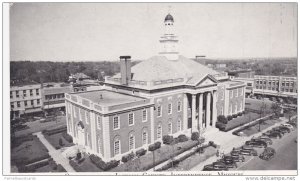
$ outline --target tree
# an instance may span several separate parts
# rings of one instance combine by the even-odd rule
[[[280,108],[279,104],[275,103],[272,103],[271,108],[271,109],[276,116],[279,116],[280,115],[281,107]]]

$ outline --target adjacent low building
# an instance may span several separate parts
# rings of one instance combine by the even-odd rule
[[[42,101],[42,97],[41,84],[34,84],[30,83],[32,84],[12,85],[10,88],[10,96],[11,116],[13,119],[21,116],[19,115],[26,114],[30,114],[36,112],[41,112],[43,106]]]

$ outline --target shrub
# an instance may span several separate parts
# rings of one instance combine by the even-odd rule
[[[142,148],[136,151],[136,156],[138,157],[142,157],[140,156],[146,155],[144,154],[148,151]]]
[[[63,139],[59,138],[59,145],[62,146],[64,145],[62,140]]]
[[[200,137],[199,139],[199,143],[202,144],[205,142],[205,138],[204,137]]]
[[[216,128],[217,128],[222,131],[225,131],[226,125],[225,124],[220,122],[216,122]]]
[[[233,119],[234,118],[230,115],[228,116],[227,117],[228,122],[229,121]]]
[[[49,130],[45,129],[47,130],[42,130],[42,133],[47,135],[51,135],[63,132],[66,132],[67,130],[67,126],[62,126],[64,127],[61,127],[54,129]]]
[[[191,140],[196,141],[199,139],[199,132],[193,132],[191,136]]]
[[[227,124],[228,122],[227,118],[223,115],[219,115],[217,119],[217,121],[222,123]]]
[[[233,118],[237,118],[237,114],[233,114],[232,116]]]
[[[242,116],[242,114],[244,113],[240,112],[239,111],[238,116]]]
[[[124,163],[133,159],[135,155],[134,155],[133,151],[132,153],[125,155],[122,157],[122,162],[124,162]]]
[[[73,139],[72,136],[70,136],[67,132],[63,132],[62,135],[66,141],[70,142],[68,143],[73,143]]]
[[[179,142],[183,142],[188,141],[188,139],[186,135],[184,135],[182,134],[178,136],[178,140]]]
[[[105,171],[106,171],[115,167],[118,166],[118,165],[120,161],[113,160],[109,162],[105,163],[107,162],[102,161],[102,159],[97,156],[93,154],[89,156],[92,163],[96,165],[99,168]]]
[[[158,149],[161,147],[161,142],[157,141],[159,142],[155,142],[154,144],[157,150]]]
[[[216,145],[213,141],[209,141],[209,146],[211,146],[215,148],[217,147],[217,143]]]
[[[164,135],[163,138],[163,144],[170,145],[174,140],[173,136],[168,135]]]
[[[82,156],[82,155],[79,151],[76,155],[76,160],[80,160]]]

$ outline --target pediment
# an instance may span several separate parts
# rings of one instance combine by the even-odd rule
[[[217,82],[217,81],[214,77],[210,75],[206,75],[205,77],[198,81],[198,84],[197,82],[196,87],[205,87],[209,86],[213,85],[212,86],[216,84]]]

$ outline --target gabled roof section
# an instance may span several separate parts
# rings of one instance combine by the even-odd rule
[[[207,74],[207,75],[198,80],[199,81],[195,84],[193,85],[196,87],[204,87],[217,84],[219,82],[211,75]]]

